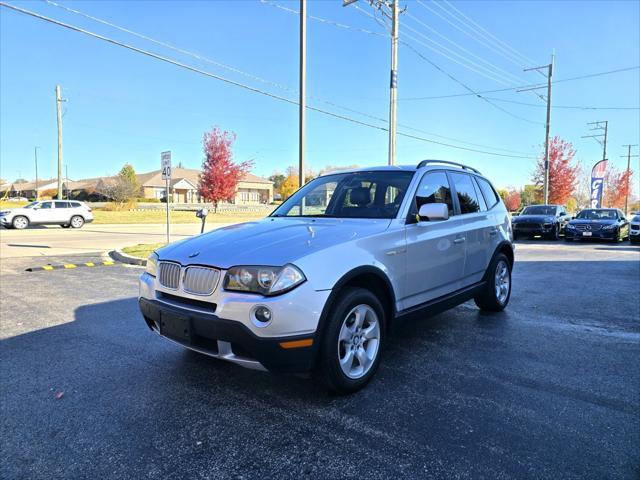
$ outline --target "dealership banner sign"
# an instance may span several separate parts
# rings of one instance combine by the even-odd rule
[[[604,178],[608,162],[606,159],[596,163],[592,169],[591,176],[591,208],[601,208],[602,201]]]

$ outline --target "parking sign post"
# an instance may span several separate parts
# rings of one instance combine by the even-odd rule
[[[162,177],[165,181],[165,185],[166,189],[165,192],[166,214],[166,231],[167,243],[170,243],[170,220],[169,197],[169,188],[171,176],[171,151],[161,152],[161,165]]]

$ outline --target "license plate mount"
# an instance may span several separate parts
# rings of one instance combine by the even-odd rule
[[[191,323],[188,317],[163,312],[161,315],[160,330],[161,335],[173,339],[182,343],[190,343],[191,339]]]
[[[592,232],[588,231],[584,231],[582,235],[586,237],[588,237],[592,236]]]

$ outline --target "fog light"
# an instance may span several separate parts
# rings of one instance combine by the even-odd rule
[[[271,322],[272,318],[272,313],[270,309],[264,306],[258,306],[254,311],[254,318],[255,320],[254,325],[262,327]]]

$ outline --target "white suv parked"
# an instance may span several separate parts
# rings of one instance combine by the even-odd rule
[[[23,207],[0,212],[0,224],[6,228],[24,229],[30,225],[59,225],[65,228],[80,228],[86,223],[92,222],[94,217],[91,209],[83,202],[71,200],[49,200],[33,202]]]
[[[434,314],[471,299],[484,311],[501,311],[509,303],[514,255],[510,217],[491,183],[476,170],[453,162],[423,161],[418,166],[365,168],[329,174],[310,181],[263,220],[230,226],[161,248],[150,256],[139,283],[139,305],[149,329],[192,350],[251,368],[293,373],[314,372],[329,389],[346,394],[362,387],[372,378],[379,364],[384,344],[394,324],[414,312]]]

